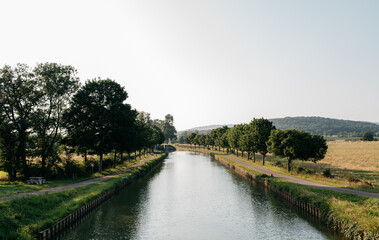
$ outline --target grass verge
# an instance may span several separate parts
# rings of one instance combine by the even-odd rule
[[[88,177],[83,177],[74,179],[70,179],[48,180],[45,184],[39,185],[32,185],[19,181],[13,181],[15,182],[7,181],[0,181],[0,197],[4,197],[16,195],[24,193],[33,192],[56,187],[72,184],[103,176],[115,173],[132,165],[139,162],[145,160],[152,155],[148,155],[139,159],[130,161],[126,161],[121,164],[116,166],[116,168],[110,168],[105,170],[101,173],[98,172]]]
[[[106,191],[125,181],[132,181],[133,177],[140,175],[165,158],[167,154],[163,153],[145,164],[124,174],[118,175],[110,179],[100,182],[82,187],[68,190],[52,194],[47,194],[16,199],[9,201],[0,202],[0,239],[8,240],[9,239],[35,239],[36,233],[52,225],[69,214],[97,197]]]

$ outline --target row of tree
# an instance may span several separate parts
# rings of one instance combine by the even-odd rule
[[[249,155],[246,157],[250,160],[252,155],[254,163],[256,159],[256,153],[262,154],[262,163],[264,166],[266,156],[268,152],[280,157],[287,158],[288,162],[288,171],[291,171],[291,165],[293,160],[297,159],[305,161],[311,161],[316,162],[324,158],[327,151],[327,146],[326,141],[321,135],[312,135],[306,132],[297,130],[282,130],[276,129],[272,122],[264,118],[258,119],[254,119],[248,124],[240,124],[236,125],[231,128],[224,126],[220,128],[214,129],[209,133],[204,135],[193,132],[187,135],[184,141],[184,143],[215,148],[227,149],[228,152],[235,152],[237,156],[241,151],[242,157],[245,152]]]
[[[146,113],[139,113],[124,101],[129,97],[124,88],[115,81],[108,79],[97,79],[89,80],[81,87],[75,68],[54,63],[38,64],[33,70],[24,64],[19,64],[15,67],[5,66],[0,69],[0,169],[8,173],[9,179],[13,180],[20,175],[26,178],[30,176],[29,168],[37,163],[41,175],[48,176],[49,170],[58,165],[61,160],[58,149],[63,144],[70,146],[79,153],[83,153],[86,160],[88,151],[100,155],[99,171],[102,171],[102,165],[103,155],[113,152],[121,154],[126,153],[150,149],[157,145],[175,137],[176,132],[173,122],[173,117],[168,114],[165,120],[157,120],[153,121],[144,118]]]

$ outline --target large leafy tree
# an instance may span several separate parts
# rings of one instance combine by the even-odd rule
[[[103,155],[111,150],[114,146],[112,140],[112,132],[115,128],[115,120],[119,116],[119,112],[123,110],[125,101],[128,95],[124,88],[114,81],[109,79],[95,79],[86,82],[84,86],[80,88],[78,92],[74,95],[71,107],[67,112],[65,116],[66,127],[70,138],[71,139],[82,148],[88,148],[93,150],[100,156],[99,171],[102,172],[102,167]],[[77,139],[73,139],[76,137],[80,137]]]
[[[237,151],[237,157],[238,155],[238,149],[240,149],[240,140],[239,140],[242,135],[243,130],[243,126],[244,125],[240,124],[232,127],[228,132],[228,140],[229,146]]]
[[[254,163],[255,161],[255,154],[257,151],[255,144],[255,138],[254,131],[252,125],[253,124],[245,124],[243,133],[239,140],[240,142],[240,146],[243,151],[247,151],[248,155],[248,159],[250,159],[250,154],[253,153],[254,155]]]
[[[9,166],[5,169],[10,174],[10,178],[15,178],[17,172],[20,170],[19,167],[22,166],[22,173],[26,179],[28,176],[28,168],[26,158],[26,147],[32,124],[32,118],[35,111],[42,96],[41,88],[34,74],[26,64],[19,64],[14,68],[5,65],[0,71],[0,116],[2,132],[0,133],[1,143],[1,160],[4,166]],[[14,167],[16,169],[10,169],[10,166]]]
[[[228,137],[228,132],[230,129],[226,126],[222,126],[224,127],[217,128],[216,131],[215,135],[216,135],[215,141],[215,145],[224,149],[225,148],[229,149]]]
[[[76,92],[79,87],[79,78],[76,77],[77,71],[71,66],[66,66],[54,63],[47,63],[43,64],[39,64],[34,70],[42,95],[40,100],[39,107],[34,114],[33,123],[33,130],[36,135],[36,139],[35,143],[37,147],[37,154],[41,159],[42,175],[46,173],[46,168],[47,160],[50,160],[50,166],[54,164],[54,162],[57,158],[52,157],[57,154],[59,136],[62,125],[62,116],[64,111],[67,107],[72,96]]]
[[[128,104],[123,104],[119,106],[119,111],[114,113],[114,116],[111,133],[114,146],[115,154],[116,155],[116,152],[119,152],[121,156],[121,161],[123,161],[123,152],[127,152],[129,156],[133,149],[133,142],[135,134],[135,123],[137,112],[131,109],[131,106]],[[116,163],[116,157],[114,159],[114,167]]]
[[[316,162],[324,158],[327,151],[327,145],[325,140],[322,136],[318,135],[312,135],[308,133],[302,131],[296,130],[273,130],[267,143],[268,150],[275,155],[280,157],[287,158],[288,162],[288,171],[291,171],[291,165],[293,160],[297,159],[305,161],[311,161]]]
[[[176,129],[174,125],[174,119],[172,115],[170,114],[168,114],[165,116],[165,120],[163,122],[162,126],[162,130],[164,134],[166,142],[168,142],[171,140],[176,139],[176,133],[177,133]]]
[[[262,163],[264,166],[265,162],[265,158],[268,151],[266,143],[269,139],[271,132],[271,131],[275,129],[275,127],[272,122],[268,120],[263,118],[257,119],[254,118],[250,124],[252,129],[253,135],[254,141],[253,139],[254,144],[254,148],[262,155]]]

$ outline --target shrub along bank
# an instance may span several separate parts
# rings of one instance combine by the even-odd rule
[[[163,153],[147,163],[124,174],[118,175],[110,179],[83,187],[64,191],[52,194],[48,194],[16,199],[11,201],[0,202],[0,239],[35,239],[38,232],[52,225],[72,212],[99,196],[103,193],[126,182],[130,182],[136,177],[141,175],[167,157],[167,153]]]
[[[254,175],[256,179],[270,184],[272,188],[280,191],[284,191],[290,194],[298,201],[311,204],[313,206],[318,208],[321,212],[321,220],[329,227],[341,233],[346,237],[352,239],[379,239],[379,199],[371,198],[350,194],[341,193],[328,190],[319,189],[305,186],[299,184],[293,183],[258,172],[243,166],[219,155],[216,157],[219,158]],[[201,152],[215,156],[213,152],[197,149],[195,150],[191,149],[191,151]]]

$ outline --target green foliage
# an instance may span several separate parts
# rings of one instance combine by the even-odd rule
[[[362,137],[362,140],[365,141],[372,141],[376,140],[374,138],[374,134],[371,132],[365,132]]]
[[[14,68],[6,66],[0,69],[0,169],[7,172],[10,180],[14,180],[21,175],[26,179],[32,175],[51,177],[59,172],[63,175],[61,166],[65,164],[61,158],[59,150],[61,144],[72,146],[77,152],[83,153],[87,161],[87,152],[93,152],[100,155],[99,169],[102,170],[103,160],[103,155],[110,152],[119,153],[150,149],[166,139],[175,139],[176,130],[173,124],[173,115],[167,114],[164,121],[150,119],[150,115],[146,113],[141,119],[136,120],[137,111],[132,109],[129,104],[124,103],[128,96],[124,88],[114,81],[109,79],[95,79],[87,81],[78,91],[79,81],[76,70],[71,66],[66,66],[54,63],[45,63],[36,65],[32,72],[25,64],[19,64]],[[66,170],[70,172],[76,166],[73,165]],[[27,162],[27,158],[34,160]]]
[[[9,166],[11,165],[18,168],[8,172],[11,178],[16,177],[14,172],[18,173],[21,172],[20,166],[25,177],[28,176],[28,171],[26,159],[26,146],[27,146],[33,119],[33,115],[38,108],[40,100],[43,96],[39,82],[34,74],[26,64],[18,64],[15,68],[5,65],[0,71],[0,124],[3,129],[2,135],[0,135],[3,141],[7,141],[7,137],[12,137],[12,142],[8,144],[1,144],[3,154],[1,156],[0,160],[3,166]],[[8,167],[4,170],[9,171]]]
[[[171,114],[167,114],[163,123],[162,130],[163,133],[166,141],[167,143],[171,140],[176,139],[176,134],[177,132],[175,126],[173,125],[174,119],[172,115]]]
[[[242,135],[244,130],[244,125],[242,124],[238,124],[240,125],[236,125],[228,131],[227,140],[228,138],[228,144],[231,148],[235,149],[239,149],[240,147],[240,139]]]
[[[263,118],[259,119],[254,118],[252,122],[250,123],[251,125],[252,130],[253,134],[253,138],[254,148],[261,154],[262,154],[263,159],[262,163],[264,166],[264,161],[265,157],[268,152],[268,151],[266,143],[269,139],[271,132],[271,131],[275,129],[275,127],[272,122],[268,120]]]
[[[331,170],[332,169],[325,169],[323,172],[323,176],[330,178],[334,178],[333,177]]]
[[[324,158],[327,150],[326,140],[322,136],[316,135],[312,135],[303,131],[293,130],[273,130],[267,143],[268,151],[279,157],[287,158],[288,162],[288,171],[292,170],[291,169],[291,164],[294,159],[297,159],[305,161],[311,161],[316,162]]]

